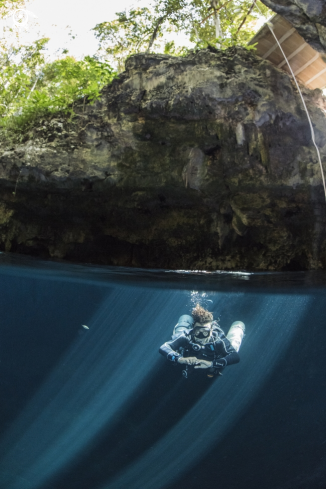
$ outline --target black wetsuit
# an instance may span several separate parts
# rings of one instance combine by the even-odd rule
[[[213,367],[205,369],[209,374],[217,375],[228,365],[234,364],[240,362],[240,357],[229,341],[226,337],[222,329],[218,326],[217,322],[213,321],[213,329],[210,341],[204,345],[201,345],[193,341],[192,336],[192,331],[191,329],[187,335],[183,333],[175,339],[164,343],[158,351],[170,361],[177,364],[179,357],[196,357],[196,358],[213,362]],[[186,365],[180,364],[184,367]]]

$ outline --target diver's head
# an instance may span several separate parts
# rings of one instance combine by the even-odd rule
[[[209,342],[212,332],[212,326],[213,314],[203,308],[198,304],[192,311],[192,315],[194,322],[192,333],[192,337],[195,342],[200,344],[204,344]]]
[[[197,303],[196,307],[192,309],[192,316],[194,320],[194,323],[198,323],[203,324],[210,322],[213,320],[213,314],[208,311],[202,307]]]

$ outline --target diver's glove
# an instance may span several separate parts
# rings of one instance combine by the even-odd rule
[[[209,368],[207,375],[208,377],[212,378],[216,376],[222,376],[222,372],[228,363],[226,359],[227,358],[219,358],[221,359],[216,359],[212,362],[210,363],[212,364],[211,368]]]
[[[217,359],[212,362],[212,366],[217,369],[222,370],[227,366],[227,362],[226,358],[219,358],[221,359]]]
[[[194,365],[198,364],[201,361],[194,357],[184,357],[180,356],[177,361],[181,364]]]
[[[226,359],[227,358],[221,358],[213,361],[212,364],[213,369],[217,369],[214,371],[217,371],[219,375],[223,375],[221,373],[227,365],[228,363]]]
[[[211,361],[204,360],[202,359],[198,359],[196,364],[194,368],[196,369],[199,368],[211,368],[213,366],[213,362]]]
[[[178,363],[179,358],[181,358],[181,355],[175,352],[172,352],[167,355],[167,359],[174,363]]]

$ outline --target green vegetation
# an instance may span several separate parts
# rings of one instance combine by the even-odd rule
[[[0,141],[18,141],[23,139],[24,135],[42,118],[49,118],[60,115],[73,116],[75,104],[92,103],[100,97],[100,92],[103,87],[112,81],[116,74],[113,68],[105,61],[100,61],[95,57],[86,56],[83,60],[79,61],[68,55],[67,50],[63,50],[60,57],[54,61],[48,63],[45,55],[48,38],[40,39],[30,45],[26,46],[19,43],[19,35],[15,35],[15,41],[10,43],[5,36],[0,39],[0,63],[1,67],[0,76]],[[0,0],[0,19],[11,14],[18,8],[24,8],[24,0]]]
[[[4,38],[0,40],[0,141],[22,141],[40,119],[61,115],[73,117],[75,105],[92,103],[99,98],[101,89],[113,80],[117,74],[110,64],[117,67],[118,71],[122,71],[127,57],[135,53],[144,52],[162,52],[172,55],[184,55],[189,52],[189,41],[196,50],[210,45],[223,49],[235,45],[245,45],[253,35],[257,14],[254,8],[255,0],[211,0],[209,4],[208,0],[153,0],[152,7],[135,8],[127,12],[117,13],[115,21],[99,23],[93,30],[99,42],[99,49],[97,55],[92,57],[88,56],[79,61],[68,55],[68,51],[63,49],[61,57],[48,63],[45,56],[46,45],[49,39],[43,38],[28,46],[20,45],[18,35],[15,44],[9,45]],[[5,16],[24,6],[23,0],[0,0],[0,18]],[[182,33],[188,45],[176,47],[175,43],[167,38],[168,33]],[[260,2],[260,8],[264,15],[269,16],[269,10]]]
[[[24,0],[0,0],[0,17],[2,17],[6,15],[15,9],[22,8],[22,7],[24,4]]]
[[[5,132],[22,133],[29,129],[39,118],[62,114],[73,115],[74,104],[86,100],[91,103],[99,98],[101,89],[115,77],[115,73],[109,64],[97,60],[91,57],[85,57],[82,61],[77,61],[72,57],[68,56],[47,64],[44,59],[43,48],[49,39],[42,39],[29,46],[20,46],[2,54],[0,61],[3,68],[0,74],[0,123]],[[19,63],[11,61],[19,56]]]
[[[254,8],[256,1],[250,0],[208,0],[153,0],[151,8],[138,8],[123,12],[117,12],[115,21],[99,23],[93,30],[100,43],[99,53],[103,58],[115,62],[119,71],[123,70],[126,57],[139,52],[162,52],[174,55],[182,55],[187,53],[189,49],[187,46],[175,47],[175,43],[167,40],[167,33],[179,33],[185,35],[188,42],[192,42],[198,48],[203,48],[211,45],[223,49],[236,45],[247,46],[248,41],[253,37],[257,20],[259,16]],[[258,0],[260,10],[266,18],[270,16],[271,11]]]

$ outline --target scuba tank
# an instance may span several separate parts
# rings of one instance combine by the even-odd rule
[[[235,351],[238,352],[240,348],[244,336],[245,328],[245,324],[241,321],[236,321],[234,322],[233,322],[228,333],[227,333],[226,337],[230,342]]]
[[[194,319],[189,315],[182,315],[179,319],[177,324],[176,325],[173,330],[172,339],[172,340],[176,339],[179,335],[183,333],[187,334],[192,328],[194,323]]]
[[[175,339],[183,333],[188,334],[189,332],[192,328],[194,323],[194,319],[189,315],[182,315],[179,319],[177,324],[176,325],[173,330],[172,339],[173,340]],[[182,376],[186,378],[188,378],[189,371],[190,371],[194,368],[187,365],[185,365],[185,367],[182,371]]]

